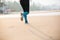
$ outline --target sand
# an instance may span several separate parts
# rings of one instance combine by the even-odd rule
[[[29,24],[25,24],[23,20],[23,23],[20,19],[20,17],[16,17],[12,18],[14,17],[10,18],[0,18],[0,40],[60,40],[60,15],[55,15],[51,16],[30,16],[28,17],[29,21]],[[32,13],[32,12],[31,11],[31,13]],[[12,13],[12,15],[13,15],[13,14]]]

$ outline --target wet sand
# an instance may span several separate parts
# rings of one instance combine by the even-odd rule
[[[15,17],[17,18],[13,17],[15,18],[0,18],[0,40],[60,40],[60,15],[56,15],[52,16],[31,16],[33,17],[29,16],[28,18],[29,20],[29,24],[25,24],[23,20],[23,23],[20,19],[20,17]]]

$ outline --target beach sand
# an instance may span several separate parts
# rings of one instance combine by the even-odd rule
[[[0,40],[60,40],[60,15],[56,15],[52,16],[30,16],[28,17],[29,23],[30,24],[25,24],[23,20],[22,22],[20,19],[20,17],[18,17],[14,18],[16,17],[12,18],[0,18]],[[12,13],[12,15],[13,15],[13,14]]]

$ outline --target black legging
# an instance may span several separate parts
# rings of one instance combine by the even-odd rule
[[[24,12],[28,12],[29,14],[29,0],[21,0],[20,3],[22,7]]]

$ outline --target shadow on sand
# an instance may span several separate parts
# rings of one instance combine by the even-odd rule
[[[34,32],[35,31],[29,30],[30,32],[32,32],[32,34],[36,35],[37,37],[44,39],[44,40],[57,40],[55,39],[52,36],[50,36],[47,34],[36,28],[36,27],[35,27],[31,24],[30,23],[28,24],[29,26],[37,31],[46,37],[47,37],[47,38],[45,38],[39,35],[36,32]],[[49,38],[47,39],[47,38]]]

